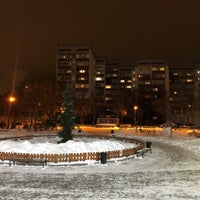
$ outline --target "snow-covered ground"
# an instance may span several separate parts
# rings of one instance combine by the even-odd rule
[[[136,144],[119,141],[113,139],[107,140],[100,139],[84,138],[74,138],[74,140],[71,140],[65,143],[61,143],[57,144],[57,143],[60,139],[59,137],[48,139],[50,138],[44,137],[42,138],[38,137],[33,139],[27,140],[17,140],[19,141],[13,140],[6,140],[0,141],[0,152],[15,152],[19,153],[46,154],[56,154],[77,153],[97,152],[108,151],[121,150],[126,149],[133,148],[137,146]]]
[[[48,166],[44,168],[40,166],[25,166],[17,165],[10,167],[6,164],[0,164],[0,199],[70,199],[107,199],[123,199],[170,200],[181,200],[200,199],[200,139],[185,136],[177,136],[169,137],[160,135],[156,137],[134,135],[131,130],[127,132],[120,131],[120,135],[137,138],[152,142],[152,154],[148,153],[143,158],[134,158],[127,160],[111,162],[104,164],[96,164],[65,166]],[[0,132],[0,137],[5,137],[11,133]],[[18,133],[12,132],[13,136]]]

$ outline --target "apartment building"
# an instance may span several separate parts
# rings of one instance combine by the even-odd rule
[[[143,120],[139,123],[150,123],[151,121],[160,122],[162,117],[167,116],[168,116],[168,109],[164,109],[168,107],[168,105],[166,100],[169,95],[169,74],[168,67],[165,61],[155,60],[141,60],[143,61],[138,61],[136,64],[133,81],[134,79],[135,81],[135,91],[134,89],[136,99],[136,103],[138,106],[138,111],[140,115],[140,120]]]
[[[96,102],[97,110],[102,114],[104,114],[105,113],[101,113],[105,111],[105,82],[106,76],[105,78],[106,72],[106,62],[104,58],[97,58],[96,61]]]
[[[95,71],[95,57],[93,51],[90,46],[69,45],[65,45],[61,44],[62,45],[58,45],[57,54],[56,78],[57,85],[57,89],[60,91],[64,91],[65,88],[67,84],[71,86],[72,90],[73,88],[74,98],[76,98],[87,99],[91,97],[94,97],[96,92],[95,91],[96,87],[95,76],[96,72]]]
[[[119,97],[119,71],[120,63],[117,61],[106,61],[106,65],[105,80],[105,98],[106,110],[108,113],[113,111],[113,107],[116,102],[118,101]]]
[[[158,124],[167,121],[171,121],[177,123],[187,124],[192,123],[198,124],[200,121],[200,117],[199,113],[200,107],[200,62],[198,62],[194,65],[169,65],[165,60],[141,60],[133,64],[127,64],[121,63],[117,60],[107,60],[99,57],[95,58],[94,53],[90,46],[70,45],[62,45],[58,45],[57,54],[56,79],[58,91],[62,92],[67,84],[69,84],[73,90],[74,98],[77,99],[85,100],[86,104],[94,103],[96,113],[101,114],[107,114],[120,113],[120,109],[132,116],[133,114],[133,106],[137,104],[138,108],[137,111],[138,123],[143,124]]]
[[[193,119],[193,123],[196,124],[200,124],[200,62],[196,62],[195,64],[194,73],[194,79],[195,77],[194,86],[194,96],[193,113],[194,117]]]
[[[193,118],[194,118],[193,114],[194,98],[195,75],[194,65],[170,65],[170,72],[169,76],[170,84],[170,98],[171,116],[171,120],[178,123],[184,124],[188,124],[193,122]]]

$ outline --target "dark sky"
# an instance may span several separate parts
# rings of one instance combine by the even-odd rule
[[[166,59],[172,62],[192,62],[200,58],[200,0],[99,0],[1,0],[0,5],[0,72],[5,71],[4,79],[8,71],[13,73],[13,68],[17,68],[17,81],[29,72],[33,73],[44,78],[48,77],[55,78],[56,53],[56,45],[61,42],[68,44],[89,44],[94,50],[96,55],[123,60],[154,59]],[[0,82],[2,78],[2,74],[0,74]]]

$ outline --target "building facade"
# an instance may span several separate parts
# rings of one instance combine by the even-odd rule
[[[123,64],[116,60],[107,60],[103,58],[95,57],[94,53],[90,46],[70,45],[58,45],[57,55],[56,78],[57,88],[59,92],[64,91],[66,84],[70,85],[73,91],[74,98],[81,100],[81,106],[85,101],[85,106],[93,104],[92,111],[102,115],[111,115],[116,114],[124,117],[129,114],[133,119],[134,106],[137,105],[137,124],[159,124],[165,121],[183,124],[200,124],[200,65],[198,61],[195,65],[169,65],[165,60],[141,60],[135,63]]]
[[[134,76],[135,84],[135,91],[136,103],[135,103],[138,107],[138,119],[141,124],[145,123],[149,124],[150,123],[160,123],[164,120],[163,116],[168,116],[168,104],[167,100],[169,96],[169,71],[167,63],[165,61],[155,60],[145,60],[141,61],[138,61],[135,67],[135,78]]]
[[[106,106],[108,110],[106,111],[113,110],[111,109],[113,105],[113,104],[117,102],[118,101],[119,93],[119,73],[120,63],[117,61],[106,61],[106,65],[105,82],[105,98]]]
[[[194,99],[193,110],[194,116],[193,123],[196,124],[200,124],[200,62],[196,62],[195,64],[194,73]]]
[[[97,58],[96,61],[96,104],[97,110],[99,114],[105,114],[105,92],[106,74],[106,62],[104,58]]]
[[[70,85],[73,90],[75,96],[73,97],[78,98],[87,99],[95,95],[95,88],[96,90],[95,83],[95,57],[93,52],[90,46],[67,45],[58,45],[57,54],[57,58],[56,77],[57,87],[59,91],[64,91],[66,85]]]
[[[194,112],[193,114],[194,106],[194,99],[195,79],[195,73],[194,66],[192,65],[171,65],[170,68],[170,73],[169,77],[170,83],[170,99],[171,119],[172,121],[177,123],[184,124],[188,124],[193,123],[194,117]]]

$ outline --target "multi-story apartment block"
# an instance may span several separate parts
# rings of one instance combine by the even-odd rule
[[[195,65],[194,78],[195,76],[194,82],[195,86],[194,84],[194,101],[193,108],[194,106],[193,112],[194,116],[193,123],[196,124],[200,124],[200,62],[197,62]]]
[[[119,70],[119,95],[118,99],[120,103],[118,104],[121,108],[120,114],[121,113],[125,118],[128,114],[132,116],[134,115],[132,114],[131,114],[133,110],[135,100],[133,90],[133,70],[134,72],[133,65],[128,63],[127,63],[125,64],[121,64]]]
[[[113,104],[117,102],[118,101],[119,93],[119,71],[120,63],[117,61],[106,61],[106,65],[105,86],[105,100],[107,111],[112,111]]]
[[[153,60],[145,60],[143,61],[139,61],[136,65],[134,75],[136,76],[132,79],[135,80],[135,89],[136,103],[139,107],[138,112],[140,112],[140,117],[144,121],[140,123],[142,123],[154,120],[157,121],[160,119],[159,115],[167,115],[167,108],[165,111],[163,108],[158,110],[155,105],[163,105],[161,106],[165,108],[167,107],[167,103],[166,99],[169,95],[169,90],[168,67],[165,61]]]
[[[194,95],[195,77],[195,73],[194,66],[192,65],[171,65],[170,68],[169,81],[170,79],[170,98],[171,116],[171,120],[182,124],[182,123],[187,124],[192,123],[193,119],[193,112],[192,112],[194,104]]]
[[[101,58],[97,58],[96,61],[96,106],[100,109],[98,109],[100,113],[104,111],[105,109],[105,79],[106,67],[106,63],[105,59]]]
[[[95,95],[95,57],[93,52],[90,46],[65,45],[58,45],[57,55],[57,59],[56,76],[57,87],[60,91],[64,91],[66,84],[70,85],[73,90],[74,94],[74,98],[89,99],[87,98],[94,97]]]
[[[125,108],[124,113],[129,112],[129,116],[133,116],[134,108],[133,110],[134,105],[137,105],[137,111],[138,123],[142,124],[159,123],[166,121],[171,121],[177,123],[182,123],[186,124],[191,123],[199,124],[200,120],[199,112],[200,108],[200,64],[197,62],[195,66],[191,65],[168,65],[164,60],[143,60],[131,65],[127,64],[123,64],[116,60],[111,61],[100,58],[96,59],[90,46],[66,45],[58,45],[57,56],[56,79],[57,87],[60,91],[64,90],[66,85],[69,84],[73,90],[74,98],[85,100],[86,104],[93,102],[96,107],[95,112],[101,115],[118,113]],[[86,101],[90,98],[90,102]]]
[[[132,65],[128,64],[123,64],[125,65],[120,65],[119,71],[120,85],[120,90],[121,92],[128,91],[126,92],[130,93],[132,89]]]

